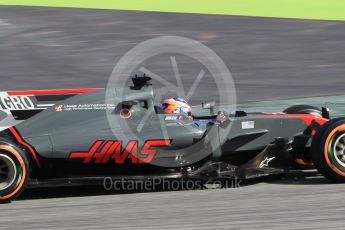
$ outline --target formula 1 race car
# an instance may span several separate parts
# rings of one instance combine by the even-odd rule
[[[328,110],[306,105],[296,105],[278,113],[247,113],[243,111],[237,111],[219,119],[216,115],[196,116],[192,120],[183,114],[164,114],[160,107],[154,105],[154,94],[149,77],[136,75],[133,79],[134,86],[126,88],[30,91],[1,93],[0,105],[2,109],[0,113],[2,130],[0,134],[0,202],[7,202],[18,196],[24,188],[37,185],[64,184],[86,184],[102,182],[105,177],[117,179],[123,178],[144,179],[155,177],[168,178],[212,179],[227,178],[251,178],[285,173],[291,166],[311,163],[327,178],[335,182],[345,182],[345,118],[330,119]]]

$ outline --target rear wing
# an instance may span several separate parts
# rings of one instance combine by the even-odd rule
[[[47,90],[38,90],[16,91],[10,91],[0,92],[0,131],[16,125],[21,122],[63,101],[76,95],[92,92],[100,89],[96,88],[84,88],[82,89],[69,89]]]

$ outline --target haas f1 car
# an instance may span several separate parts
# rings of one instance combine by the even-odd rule
[[[0,134],[0,202],[7,202],[14,199],[26,188],[33,186],[52,185],[68,183],[85,184],[102,181],[106,177],[117,179],[146,179],[155,177],[166,178],[214,179],[227,178],[251,178],[285,173],[290,167],[306,165],[314,167],[323,175],[334,182],[345,182],[345,118],[330,119],[328,110],[306,105],[296,105],[277,113],[248,113],[241,111],[228,114],[220,120],[216,115],[202,116],[191,119],[183,114],[164,114],[161,107],[154,105],[154,93],[148,76],[134,76],[133,86],[107,89],[47,90],[36,91],[6,92],[0,94],[0,123],[2,130]]]

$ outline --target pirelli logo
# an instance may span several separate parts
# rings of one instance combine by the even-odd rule
[[[0,99],[0,110],[31,110],[36,109],[36,106],[32,99],[28,96],[1,96]]]

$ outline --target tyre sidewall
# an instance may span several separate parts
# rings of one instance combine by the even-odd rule
[[[325,154],[325,147],[329,148],[329,144],[334,144],[334,140],[338,134],[337,132],[333,134],[331,133],[335,130],[339,127],[345,124],[345,118],[337,118],[330,121],[320,127],[313,139],[311,147],[311,154],[312,160],[315,166],[321,174],[322,174],[327,178],[335,182],[345,182],[345,168],[338,163],[333,165],[334,161],[330,159],[328,150]],[[344,173],[343,175],[339,174],[338,170]],[[333,135],[330,137],[331,134]],[[345,128],[344,131],[345,134]]]
[[[16,198],[23,190],[26,186],[29,176],[29,164],[27,159],[25,155],[22,150],[17,147],[13,144],[8,142],[5,142],[1,140],[0,143],[0,148],[6,148],[1,150],[0,149],[1,152],[11,158],[15,163],[17,167],[17,170],[21,172],[16,174],[16,179],[17,181],[12,185],[1,192],[0,197],[0,203],[6,203]]]

